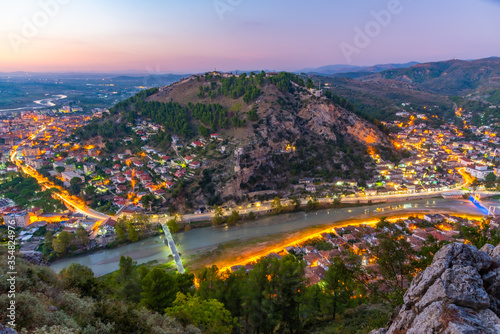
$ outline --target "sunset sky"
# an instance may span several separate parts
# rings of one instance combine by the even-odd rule
[[[500,55],[500,0],[401,0],[396,14],[391,14],[390,23],[373,28],[374,19],[371,13],[387,9],[394,0],[359,0],[355,1],[325,0],[304,1],[292,0],[142,0],[23,0],[0,2],[0,71],[62,71],[111,72],[121,71],[190,73],[214,69],[225,70],[291,70],[335,64],[367,65],[414,61],[424,62],[451,59],[473,59]],[[356,28],[364,29],[372,26],[370,41],[347,58],[340,45],[355,47]],[[47,7],[41,4],[53,4]]]

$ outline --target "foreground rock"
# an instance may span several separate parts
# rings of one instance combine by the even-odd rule
[[[480,251],[474,246],[455,243],[443,247],[435,256],[432,264],[424,271],[418,274],[414,279],[404,297],[404,303],[397,316],[388,324],[388,328],[372,331],[371,334],[397,334],[404,333],[408,334],[427,333],[487,333],[496,334],[500,332],[500,246],[485,245]]]

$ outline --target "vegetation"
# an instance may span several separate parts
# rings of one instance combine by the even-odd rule
[[[101,278],[95,278],[90,268],[75,263],[66,268],[58,275],[48,268],[31,265],[20,259],[17,266],[19,290],[16,307],[19,326],[33,332],[52,333],[54,329],[84,333],[202,333],[281,333],[368,333],[371,329],[383,326],[395,306],[399,304],[407,286],[416,273],[424,269],[443,244],[430,237],[419,252],[414,251],[402,236],[404,232],[382,219],[375,229],[381,242],[369,249],[377,258],[378,271],[372,271],[374,266],[361,266],[361,256],[347,252],[333,259],[324,278],[319,284],[309,286],[304,260],[291,254],[280,259],[264,257],[252,264],[252,269],[248,271],[244,268],[231,272],[222,272],[215,266],[203,268],[197,275],[197,287],[194,286],[194,275],[190,273],[180,274],[167,271],[164,266],[138,266],[130,257],[121,257],[118,271]],[[459,235],[479,247],[487,243],[499,243],[498,235],[485,224],[482,228],[462,228]],[[8,283],[0,285],[0,307],[7,307]],[[5,275],[7,257],[3,247],[0,251],[0,275]],[[312,239],[308,244],[321,247],[321,239]],[[381,279],[369,281],[366,277],[379,275]]]
[[[164,305],[171,306],[177,292],[191,293],[193,278],[191,274],[180,275],[164,273],[171,279],[165,280],[163,276],[157,277],[144,268],[138,268],[131,260],[123,258],[120,262],[120,270],[104,279],[96,279],[90,268],[77,264],[72,264],[58,275],[47,267],[32,265],[18,258],[16,268],[19,280],[16,281],[16,331],[26,330],[32,333],[137,333],[168,333],[179,334],[183,333],[200,334],[200,330],[189,324],[186,328],[163,311],[156,312],[144,306],[150,302],[150,295],[144,291],[153,288],[161,298],[166,291],[172,291],[173,299]],[[7,282],[0,285],[0,306],[7,308],[9,302]],[[0,247],[1,259],[0,273],[6,276],[7,260],[6,249]],[[2,317],[1,322],[7,326],[7,318]]]
[[[22,208],[40,207],[45,213],[51,213],[65,210],[64,204],[59,200],[53,198],[52,196],[58,189],[50,189],[43,191],[41,189],[35,178],[29,177],[22,177],[15,173],[10,181],[0,184],[0,192],[6,197],[14,201],[16,205]]]
[[[313,246],[315,249],[320,250],[328,251],[333,249],[333,245],[331,243],[327,242],[322,238],[320,237],[316,237],[318,238],[314,238],[307,240],[304,244],[304,246]]]

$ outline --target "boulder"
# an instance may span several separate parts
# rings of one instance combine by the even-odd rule
[[[453,243],[445,246],[436,254],[431,265],[414,278],[404,297],[404,302],[397,316],[388,323],[388,328],[373,331],[369,334],[388,334],[405,333],[409,334],[426,333],[451,333],[455,334],[464,333],[500,333],[500,246],[485,245],[480,251],[474,246],[457,243]]]

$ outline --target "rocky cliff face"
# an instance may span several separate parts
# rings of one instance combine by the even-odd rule
[[[404,297],[404,303],[396,317],[390,321],[387,329],[381,329],[373,331],[369,334],[387,334],[446,333],[500,333],[500,246],[485,245],[480,251],[473,246],[455,243],[445,246],[435,255],[432,265],[415,277]]]

